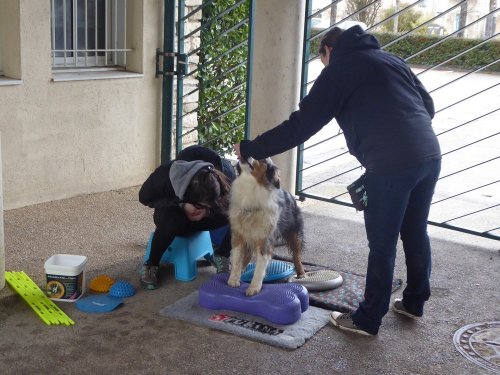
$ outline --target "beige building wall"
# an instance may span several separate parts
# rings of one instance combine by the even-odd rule
[[[257,0],[255,4],[254,39],[253,63],[253,79],[251,83],[251,106],[250,139],[254,138],[265,131],[278,125],[289,117],[292,112],[298,109],[300,98],[300,82],[302,59],[302,50],[303,28],[296,25],[303,25],[305,12],[305,0],[296,0],[290,3],[284,8],[282,0]],[[273,162],[280,167],[282,187],[290,191],[295,192],[296,148],[272,157]]]
[[[0,10],[0,37],[3,73],[8,77],[19,80],[7,85],[0,83],[0,122],[4,199],[4,208],[9,209],[79,195],[121,188],[140,184],[159,161],[161,78],[155,78],[155,49],[162,46],[163,0],[138,0],[128,1],[127,35],[128,47],[133,49],[127,59],[127,71],[138,73],[128,78],[54,82],[51,64],[51,13],[49,0],[2,0]]]

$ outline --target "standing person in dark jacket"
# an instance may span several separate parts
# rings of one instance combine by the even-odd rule
[[[139,191],[139,201],[143,204],[155,209],[153,217],[156,227],[153,237],[149,258],[144,264],[141,279],[141,284],[144,289],[156,289],[158,285],[158,268],[162,256],[176,236],[188,236],[200,231],[217,229],[229,224],[228,219],[228,212],[230,186],[235,177],[234,169],[229,160],[223,159],[213,151],[205,147],[195,145],[187,148],[180,152],[177,159],[159,166],[146,180]],[[220,246],[216,247],[213,259],[218,272],[229,272],[229,259],[231,247],[231,233],[228,229]]]
[[[407,284],[402,299],[396,299],[393,304],[393,311],[416,319],[422,316],[424,304],[430,296],[431,249],[427,229],[427,221],[434,189],[440,172],[441,154],[438,141],[431,124],[434,113],[433,101],[424,87],[403,60],[382,50],[376,38],[366,33],[357,25],[345,31],[335,27],[323,36],[319,49],[320,57],[325,66],[308,94],[299,104],[299,110],[292,113],[289,119],[251,141],[242,141],[233,147],[239,158],[253,157],[259,159],[280,153],[304,142],[335,118],[343,131],[349,150],[366,169],[364,183],[369,200],[364,212],[365,225],[369,246],[368,264],[364,300],[353,313],[332,312],[331,321],[338,328],[366,335],[377,335],[383,317],[389,309],[398,235],[402,239],[407,269]]]

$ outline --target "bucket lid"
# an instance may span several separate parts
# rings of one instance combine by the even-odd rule
[[[68,254],[55,254],[50,257],[44,264],[46,271],[48,267],[52,272],[57,271],[67,271],[71,270],[76,272],[84,267],[87,262],[87,256]]]

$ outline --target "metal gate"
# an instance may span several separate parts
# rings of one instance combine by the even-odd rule
[[[317,53],[317,46],[322,35],[333,26],[348,27],[358,24],[377,36],[383,48],[398,55],[407,61],[433,97],[436,109],[433,125],[440,141],[443,155],[442,170],[431,207],[430,224],[500,241],[500,49],[497,0],[440,1],[322,0],[306,0],[306,14],[302,82],[302,97],[306,94],[322,68]],[[343,136],[336,122],[333,121],[298,149],[296,193],[302,198],[311,198],[351,206],[345,187],[362,173],[360,164],[348,153]]]
[[[173,0],[165,0],[164,31],[164,51],[157,51],[157,75],[163,75],[162,141],[162,163],[176,156],[181,149],[193,144],[201,144],[217,151],[222,155],[231,155],[234,139],[243,139],[248,132],[249,86],[250,72],[249,66],[252,42],[251,23],[252,5],[250,0],[201,0],[197,1]],[[163,67],[160,71],[160,59],[163,59]]]

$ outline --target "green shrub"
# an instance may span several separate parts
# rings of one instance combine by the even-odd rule
[[[479,44],[484,41],[477,39],[469,39],[453,37],[445,41],[416,56],[409,59],[408,63],[412,65],[418,65],[426,67],[431,67],[441,63]],[[443,65],[448,68],[468,70],[474,70],[493,62],[500,56],[500,41],[494,40],[490,40],[483,45],[472,50],[459,57],[452,60]],[[442,36],[431,36],[418,34],[408,36],[384,49],[404,59],[405,59],[415,54],[443,38]],[[373,33],[383,46],[391,42],[397,38],[400,34],[388,33]],[[312,41],[311,46],[311,57],[317,54],[319,43],[319,38]],[[483,70],[485,71],[496,72],[500,72],[500,63],[497,63]]]
[[[248,47],[247,42],[249,29],[248,22],[238,26],[238,24],[249,16],[249,0],[244,2],[230,11],[221,18],[214,19],[218,15],[235,5],[235,0],[217,0],[208,1],[202,12],[201,48],[199,54],[198,78],[199,82],[198,131],[199,142],[221,153],[231,153],[233,144],[244,137],[245,125],[247,63]],[[230,50],[241,43],[240,47]]]
[[[405,32],[409,31],[413,29],[417,26],[422,23],[423,17],[422,13],[413,9],[409,9],[398,16],[398,32]],[[392,32],[394,28],[394,18],[392,18],[383,24],[382,28],[388,32]],[[396,11],[394,6],[387,9],[383,12],[383,20],[392,16]]]
[[[434,66],[451,58],[481,43],[481,39],[469,39],[453,37],[445,41],[416,56],[409,59],[408,63],[416,65],[420,65],[428,67]],[[495,61],[500,55],[500,41],[488,41],[483,45],[472,50],[444,64],[445,67],[458,69],[473,70],[479,68]],[[433,44],[439,41],[443,37],[435,36],[411,35],[387,47],[386,50],[403,58],[407,58]],[[386,33],[381,34],[373,34],[378,38],[382,45],[386,44],[395,38],[394,34]],[[500,64],[497,62],[483,71],[500,71]]]

